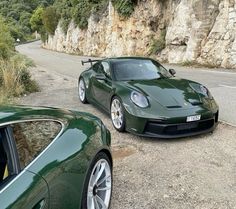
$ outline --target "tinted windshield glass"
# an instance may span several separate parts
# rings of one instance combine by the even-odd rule
[[[171,77],[170,73],[163,67],[157,62],[153,60],[137,59],[133,59],[127,60],[129,59],[125,60],[122,60],[118,61],[113,64],[113,69],[115,77],[115,79],[119,81],[138,80],[146,80],[164,78]]]

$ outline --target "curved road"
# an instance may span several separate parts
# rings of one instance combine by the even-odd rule
[[[236,126],[236,71],[220,69],[218,70],[209,70],[202,68],[189,68],[171,65],[166,65],[167,68],[174,68],[177,72],[177,76],[197,81],[207,86],[217,101],[220,107],[220,120],[228,123],[232,125]],[[80,73],[86,68],[81,65],[81,60],[88,59],[88,57],[76,56],[47,50],[40,48],[40,41],[27,44],[18,46],[17,49],[19,52],[33,59],[36,64],[37,65],[42,67],[49,71],[53,71],[63,75],[70,76],[74,78],[79,77]]]

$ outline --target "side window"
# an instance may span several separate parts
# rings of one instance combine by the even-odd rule
[[[25,167],[41,153],[50,143],[58,134],[62,128],[60,123],[53,121],[34,121],[30,122],[25,122],[14,124],[11,125],[13,131],[13,135],[15,140],[17,150],[19,157],[20,164],[21,170]]]
[[[16,160],[12,154],[14,149],[14,146],[10,139],[10,130],[6,127],[2,128],[0,128],[0,186],[5,183],[17,174],[19,170],[18,166],[17,168]]]
[[[96,63],[93,67],[93,70],[97,73],[104,73],[103,70],[103,68],[100,62]]]
[[[107,62],[103,62],[101,63],[102,65],[103,71],[104,71],[106,75],[110,78],[111,77],[110,68],[109,64]]]
[[[0,130],[0,181],[2,184],[3,180],[4,180],[9,176],[8,171],[8,161],[7,152],[6,148],[7,149],[4,145],[4,140],[5,140],[3,136],[3,130]]]

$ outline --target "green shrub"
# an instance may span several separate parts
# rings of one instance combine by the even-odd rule
[[[12,37],[11,36],[9,28],[5,22],[5,21],[0,15],[0,43],[2,44],[6,44],[8,46],[9,50],[14,50],[14,41]]]
[[[112,0],[113,5],[119,14],[124,17],[128,18],[133,12],[138,2],[138,0]]]
[[[165,41],[166,34],[166,30],[163,30],[161,33],[159,38],[157,39],[152,39],[151,43],[151,47],[149,51],[149,54],[156,54],[162,51],[166,46],[166,39]]]
[[[0,60],[1,58],[4,59],[9,59],[11,52],[11,51],[8,46],[7,44],[3,43],[0,42]]]
[[[102,14],[107,8],[109,1],[110,0],[69,0],[71,1],[65,0],[55,0],[54,6],[57,10],[58,14],[60,14],[60,25],[65,33],[66,33],[68,29],[69,23],[73,20],[76,25],[81,29],[86,29],[88,25],[88,20],[92,13],[96,13],[98,17],[102,15]],[[138,2],[138,0],[112,0],[112,2],[115,8],[121,16],[125,17],[129,17],[132,13],[134,9]]]
[[[45,29],[43,28],[40,33],[41,39],[44,44],[48,39],[48,35]]]
[[[71,19],[67,19],[63,18],[60,20],[60,26],[65,34],[67,33],[68,28],[71,21]]]

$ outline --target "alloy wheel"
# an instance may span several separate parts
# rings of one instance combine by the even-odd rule
[[[87,208],[90,209],[108,209],[110,203],[112,187],[112,183],[111,170],[109,163],[104,159],[100,159],[95,165],[93,169],[89,180],[87,196]]]
[[[79,84],[79,97],[82,102],[85,102],[86,101],[85,92],[85,84],[83,79],[80,79]]]
[[[122,108],[121,102],[116,98],[114,99],[113,100],[111,106],[111,117],[113,124],[114,125],[117,130],[118,128],[118,130],[122,128],[124,119]]]

